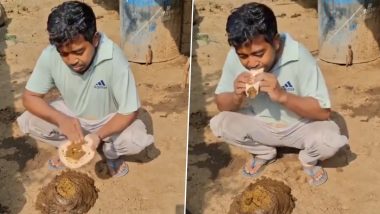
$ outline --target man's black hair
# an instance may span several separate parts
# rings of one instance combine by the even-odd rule
[[[263,35],[266,41],[272,44],[273,41],[278,32],[277,31],[277,23],[276,18],[272,10],[267,6],[263,4],[257,3],[248,3],[243,5],[238,8],[234,9],[228,18],[226,27],[226,31],[228,36],[228,43],[236,48],[240,48],[242,46],[246,44],[259,35]]]
[[[76,36],[83,35],[84,39],[90,42],[92,42],[94,36],[97,31],[96,24],[96,18],[94,13],[91,7],[86,4],[82,2],[76,1],[67,1],[58,6],[53,8],[48,18],[47,25],[47,29],[49,33],[49,38],[50,44],[54,45],[57,47],[69,41],[72,41]]]

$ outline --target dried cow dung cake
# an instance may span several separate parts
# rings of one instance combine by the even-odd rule
[[[295,206],[295,198],[291,194],[291,189],[286,185],[282,182],[277,181],[264,177],[256,182],[251,184],[240,194],[235,198],[230,207],[229,214],[290,214]]]
[[[36,206],[37,210],[40,210],[42,214],[54,214],[63,213],[78,214],[87,213],[94,204],[98,197],[98,189],[94,185],[94,180],[88,176],[86,174],[70,170],[66,170],[59,175],[54,178],[47,186],[43,187],[37,197]]]

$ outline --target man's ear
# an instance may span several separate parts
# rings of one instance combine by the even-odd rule
[[[98,44],[99,46],[101,36],[99,32],[96,32],[94,35],[92,44],[96,47],[98,47]]]
[[[280,34],[278,34],[274,37],[273,42],[273,46],[277,52],[280,48],[281,46],[281,41]]]

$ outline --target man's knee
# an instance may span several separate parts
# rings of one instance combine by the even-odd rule
[[[210,127],[214,135],[218,137],[223,137],[223,133],[222,131],[223,127],[223,123],[226,118],[227,117],[232,114],[235,114],[232,112],[224,111],[219,113],[210,120]]]
[[[148,134],[146,128],[145,124],[140,120],[136,120],[125,130],[119,135],[118,136],[114,136],[112,139],[113,146],[118,155],[131,155],[140,153],[145,148],[153,143],[154,143],[154,139],[152,135]]]
[[[316,130],[315,130],[314,134],[311,135],[309,139],[306,143],[305,145],[305,149],[308,154],[312,156],[318,156],[320,160],[328,159],[329,158],[336,154],[342,147],[348,144],[348,140],[346,136],[340,134],[339,131],[334,128],[328,126],[322,129]]]
[[[29,133],[30,121],[31,117],[33,116],[30,112],[26,111],[20,115],[16,120],[17,123],[20,129],[23,134],[27,134]]]
[[[326,159],[331,157],[337,153],[341,148],[348,144],[348,140],[346,136],[338,134],[335,132],[329,132],[331,133],[326,133],[323,140],[323,148],[321,149],[323,152],[322,159]]]

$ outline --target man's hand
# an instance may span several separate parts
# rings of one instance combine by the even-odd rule
[[[71,117],[67,116],[63,116],[58,120],[58,127],[61,133],[62,132],[71,142],[78,143],[79,143],[83,141],[83,134],[79,120],[76,118]]]
[[[287,98],[287,92],[280,86],[276,77],[276,76],[270,73],[261,73],[256,76],[255,77],[255,81],[259,81],[260,83],[260,91],[267,92],[272,101],[277,102],[281,104],[285,103]]]
[[[227,92],[215,95],[215,101],[219,110],[222,111],[238,111],[241,107],[246,97],[245,91],[246,89],[246,83],[250,83],[254,81],[251,74],[247,72],[242,72],[244,73],[239,74],[234,81],[234,92]]]
[[[99,136],[95,133],[91,133],[87,135],[84,138],[84,139],[89,145],[91,149],[95,151],[99,145],[101,140]]]
[[[234,83],[234,91],[235,95],[241,96],[245,96],[246,84],[247,83],[251,83],[253,81],[252,76],[251,74],[247,72],[242,72],[244,73],[239,74],[235,80]]]

